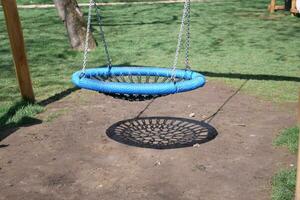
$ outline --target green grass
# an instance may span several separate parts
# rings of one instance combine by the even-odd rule
[[[191,30],[192,34],[191,43],[191,62],[194,69],[206,72],[209,79],[215,79],[223,81],[235,87],[239,86],[243,80],[250,79],[242,91],[276,102],[295,102],[297,98],[297,91],[300,85],[299,79],[300,75],[300,41],[294,38],[298,38],[300,25],[299,18],[291,17],[288,13],[280,12],[270,16],[266,11],[267,0],[248,1],[244,0],[238,1],[226,1],[222,0],[217,2],[210,1],[205,3],[193,3],[191,16],[192,22]],[[174,55],[183,4],[158,4],[156,5],[140,5],[106,6],[101,8],[103,16],[104,28],[114,64],[125,64],[155,66],[171,66]],[[81,68],[82,56],[81,52],[72,51],[69,46],[65,29],[58,17],[55,9],[34,9],[30,10],[20,9],[20,13],[35,93],[39,102],[71,87],[70,77],[73,72]],[[19,99],[19,95],[8,38],[5,30],[3,13],[0,13],[0,39],[1,43],[0,50],[1,59],[0,64],[0,117],[4,115],[15,103]],[[98,40],[100,45],[97,50],[89,54],[89,68],[105,64],[105,58],[100,40]],[[94,35],[98,39],[99,33],[96,28]],[[82,8],[85,13],[87,8]]]
[[[294,167],[293,169],[285,170],[283,170],[279,172],[273,177],[272,182],[273,187],[272,188],[272,200],[293,200],[294,198],[295,189],[296,181],[296,170]]]
[[[283,146],[288,148],[290,152],[295,153],[297,153],[298,149],[298,144],[299,128],[297,127],[293,127],[291,128],[286,129],[275,139],[274,144],[274,145],[279,146]]]
[[[17,0],[18,5],[22,5],[39,4],[53,4],[53,0]],[[100,3],[101,1],[101,3],[106,2],[142,2],[157,1],[161,1],[159,0],[95,0],[95,1]],[[77,0],[78,3],[87,3],[90,1],[88,0]]]
[[[272,200],[293,200],[294,198],[295,189],[296,177],[296,169],[284,169],[279,172],[273,177],[272,184]],[[299,129],[296,125],[295,127],[284,129],[280,134],[274,141],[274,145],[278,146],[287,147],[291,153],[296,154],[298,150],[298,143]]]
[[[17,4],[20,5],[37,4],[53,4],[53,1],[51,0],[17,0]]]

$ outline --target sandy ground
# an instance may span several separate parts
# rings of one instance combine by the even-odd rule
[[[281,129],[294,124],[294,105],[277,105],[240,93],[228,99],[236,91],[219,83],[209,82],[203,89],[141,102],[129,102],[88,91],[78,90],[64,98],[47,106],[47,111],[39,116],[43,123],[12,130],[6,130],[1,134],[11,134],[0,142],[0,199],[17,200],[21,199],[40,200],[54,199],[123,200],[228,200],[261,200],[270,199],[271,188],[270,183],[272,175],[279,169],[294,163],[296,158],[283,149],[277,149],[272,146],[272,141]],[[210,118],[209,125],[199,122],[215,113],[226,101],[226,103],[214,117]],[[135,124],[132,120],[128,123],[126,120],[138,117],[155,117],[151,120],[146,118]],[[158,116],[165,117],[166,121],[153,122]],[[218,131],[213,135],[209,135],[211,131]],[[162,150],[155,147],[168,147]],[[188,115],[195,113],[194,118]]]

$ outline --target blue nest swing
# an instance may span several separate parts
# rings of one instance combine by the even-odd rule
[[[83,63],[83,69],[74,73],[72,76],[72,82],[78,87],[99,92],[118,98],[129,100],[143,100],[176,93],[189,91],[204,86],[206,81],[204,76],[197,72],[190,70],[188,57],[190,36],[190,0],[186,0],[184,4],[183,14],[180,29],[173,67],[169,68],[126,66],[112,66],[107,44],[105,40],[104,33],[101,20],[100,11],[94,0],[90,0],[85,49]],[[91,19],[91,10],[93,6],[95,7],[101,35],[107,59],[107,67],[103,67],[87,69],[86,68],[88,49],[88,42]],[[187,19],[186,40],[186,54],[185,59],[186,69],[177,69],[176,67],[182,39],[183,30]]]

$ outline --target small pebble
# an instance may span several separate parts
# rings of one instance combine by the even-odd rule
[[[250,137],[255,137],[257,135],[251,134]]]
[[[290,164],[290,167],[294,167],[294,164]]]
[[[104,186],[101,184],[96,187],[98,188],[102,188]]]
[[[201,171],[205,171],[206,169],[206,167],[205,166],[200,164],[201,165],[197,165],[195,166],[196,168],[197,169]]]
[[[156,161],[155,164],[155,166],[157,166],[161,165],[161,162],[160,161]]]
[[[88,121],[85,123],[90,124],[94,123],[92,122],[94,121]]]
[[[196,143],[198,144],[194,144],[193,147],[195,148],[199,148],[200,146],[200,144]]]
[[[191,113],[190,112],[189,117],[195,117],[195,113]]]

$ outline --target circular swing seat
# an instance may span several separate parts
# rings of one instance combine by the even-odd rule
[[[177,69],[174,71],[168,68],[146,67],[114,66],[110,68],[106,67],[87,69],[84,72],[80,71],[75,72],[72,77],[72,80],[75,85],[81,88],[101,92],[117,98],[121,98],[129,100],[143,100],[176,93],[189,91],[203,86],[206,81],[204,76],[197,72],[187,70]]]

